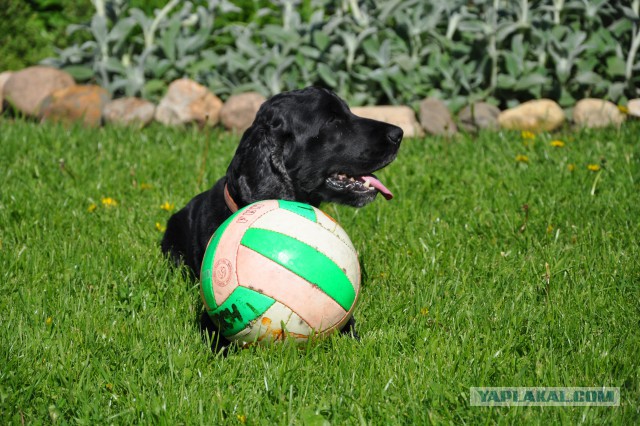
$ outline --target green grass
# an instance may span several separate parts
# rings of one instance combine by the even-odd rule
[[[640,421],[640,262],[640,124],[628,123],[622,129],[541,135],[526,147],[519,133],[484,133],[475,138],[405,140],[397,161],[378,175],[397,195],[390,203],[381,198],[362,210],[326,204],[322,208],[340,221],[358,248],[364,272],[360,303],[356,311],[362,341],[338,337],[304,351],[284,346],[233,351],[227,358],[212,354],[199,335],[196,320],[201,308],[197,285],[170,268],[159,252],[160,231],[170,214],[159,206],[168,201],[179,208],[223,174],[238,140],[223,133],[153,127],[142,131],[113,128],[85,130],[0,120],[0,364],[0,416],[6,424],[65,422],[72,423],[302,424],[511,423],[636,423]],[[621,388],[620,407],[532,407],[489,408],[468,406],[470,386],[612,386]],[[589,164],[605,164],[600,173],[587,170]],[[551,147],[551,138],[565,141],[563,148]],[[118,203],[110,208],[101,201],[108,196]],[[516,155],[527,155],[528,163],[515,162]]]

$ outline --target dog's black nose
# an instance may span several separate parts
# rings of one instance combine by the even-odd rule
[[[403,130],[399,127],[393,126],[389,131],[387,134],[387,139],[394,144],[398,144],[401,142],[403,135]]]

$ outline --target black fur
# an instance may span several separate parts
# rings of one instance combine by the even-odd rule
[[[226,174],[211,189],[196,196],[185,207],[170,218],[162,242],[162,251],[173,259],[176,264],[183,263],[199,278],[202,261],[207,244],[214,232],[232,213],[224,202],[224,184],[228,185],[229,193],[240,208],[257,201],[272,199],[294,200],[317,206],[324,201],[335,202],[361,208],[375,199],[377,191],[354,191],[350,188],[338,188],[327,183],[327,178],[336,173],[352,176],[366,175],[382,168],[395,159],[402,137],[402,129],[386,123],[355,116],[344,101],[328,90],[310,87],[276,95],[263,104],[250,128],[244,133]]]
[[[322,202],[333,202],[360,207],[372,202],[378,193],[352,184],[337,185],[327,180],[336,174],[355,176],[369,175],[395,160],[403,134],[401,128],[385,123],[359,117],[352,114],[345,102],[332,92],[321,88],[310,87],[305,89],[282,93],[271,98],[261,106],[252,125],[244,134],[225,175],[209,190],[198,195],[169,219],[161,246],[163,252],[171,257],[176,264],[183,263],[199,278],[201,264],[208,241],[218,226],[232,214],[225,203],[223,192],[226,183],[230,194],[240,208],[254,202],[267,199],[293,200],[317,206]]]

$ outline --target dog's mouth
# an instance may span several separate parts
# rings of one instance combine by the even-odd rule
[[[374,175],[352,176],[342,173],[335,173],[326,179],[328,186],[341,192],[351,192],[359,195],[380,193],[388,200],[392,199],[393,195],[390,190],[381,183]]]

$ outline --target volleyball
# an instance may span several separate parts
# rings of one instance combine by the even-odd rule
[[[358,298],[360,286],[360,268],[356,250],[347,234],[335,220],[317,208],[298,202],[279,200],[266,200],[246,206],[227,219],[215,232],[208,244],[201,269],[201,294],[205,309],[224,337],[243,345],[264,344],[291,339],[300,343],[312,338],[325,337],[344,326],[351,316]]]

